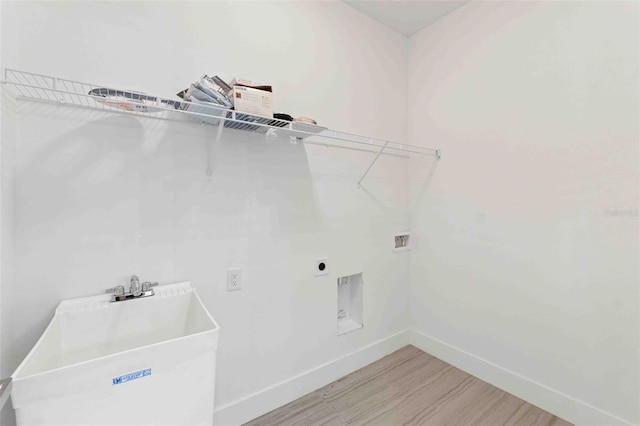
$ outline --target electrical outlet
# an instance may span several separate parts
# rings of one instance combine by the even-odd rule
[[[241,272],[243,271],[239,268],[234,269],[227,269],[227,291],[236,291],[241,289],[242,285],[242,275]]]
[[[328,258],[324,257],[326,258],[319,258],[315,259],[314,268],[314,275],[317,276],[328,275],[329,271],[329,267]]]

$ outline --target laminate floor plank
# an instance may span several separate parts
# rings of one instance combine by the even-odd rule
[[[266,414],[245,424],[249,426],[269,426],[273,425],[284,426],[343,426],[347,424],[339,417],[336,411],[321,398],[313,393],[311,393],[296,400],[280,408]]]
[[[342,417],[350,424],[359,425],[407,425],[420,424],[428,418],[450,399],[454,399],[468,387],[472,384],[475,378],[455,368],[449,367],[448,368],[435,370],[430,378],[417,386],[413,386],[402,389],[398,397],[371,406],[367,403],[359,404],[348,411],[344,413],[337,410]]]
[[[425,425],[429,426],[452,425],[496,426],[503,425],[544,425],[565,426],[571,424],[559,418],[460,370],[410,345],[303,397],[246,424],[250,426],[280,426],[345,425],[354,426],[367,425],[396,426]]]
[[[332,383],[321,388],[315,391],[325,399],[332,399],[359,386],[368,381],[373,380],[398,367],[405,363],[410,362],[413,358],[422,356],[427,354],[411,345],[408,345],[391,354],[341,378]]]
[[[381,381],[377,381],[374,386],[370,386],[358,392],[345,396],[339,401],[329,402],[348,423],[365,424],[378,416],[386,417],[390,415],[397,420],[399,415],[407,409],[411,410],[414,405],[406,406],[412,403],[414,393],[423,388],[430,389],[429,393],[435,400],[437,389],[447,390],[452,380],[463,380],[466,376],[459,374],[451,368],[441,368],[437,365],[430,364],[431,368],[424,367],[413,372],[413,374],[393,383],[385,383]],[[438,385],[444,381],[447,385]]]
[[[380,409],[390,403],[394,404],[402,398],[408,396],[409,392],[422,386],[429,386],[451,371],[451,367],[439,360],[424,354],[425,356],[415,357],[404,363],[399,363],[393,368],[376,377],[358,382],[343,391],[324,399],[338,411],[345,420],[352,421],[363,415],[363,411]]]

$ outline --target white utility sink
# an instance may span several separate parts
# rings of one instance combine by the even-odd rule
[[[111,303],[109,295],[81,298],[61,302],[45,332],[13,375],[11,397],[19,425],[211,425],[213,420],[215,360],[219,328],[200,300],[189,282],[154,287],[154,296]]]

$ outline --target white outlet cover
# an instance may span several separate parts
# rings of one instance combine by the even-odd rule
[[[329,273],[329,265],[327,256],[322,258],[316,258],[314,262],[314,276],[321,276],[328,275]]]
[[[227,291],[236,291],[241,290],[242,286],[242,268],[235,268],[233,269],[227,269]],[[237,280],[234,284],[234,276],[235,276]]]

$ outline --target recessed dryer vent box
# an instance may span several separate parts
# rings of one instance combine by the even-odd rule
[[[394,235],[393,239],[393,243],[392,250],[396,252],[399,251],[403,251],[410,250],[411,246],[411,236],[410,232],[402,232]]]
[[[337,292],[338,296],[337,311],[337,336],[342,335],[363,327],[363,282],[362,273],[337,278]]]

